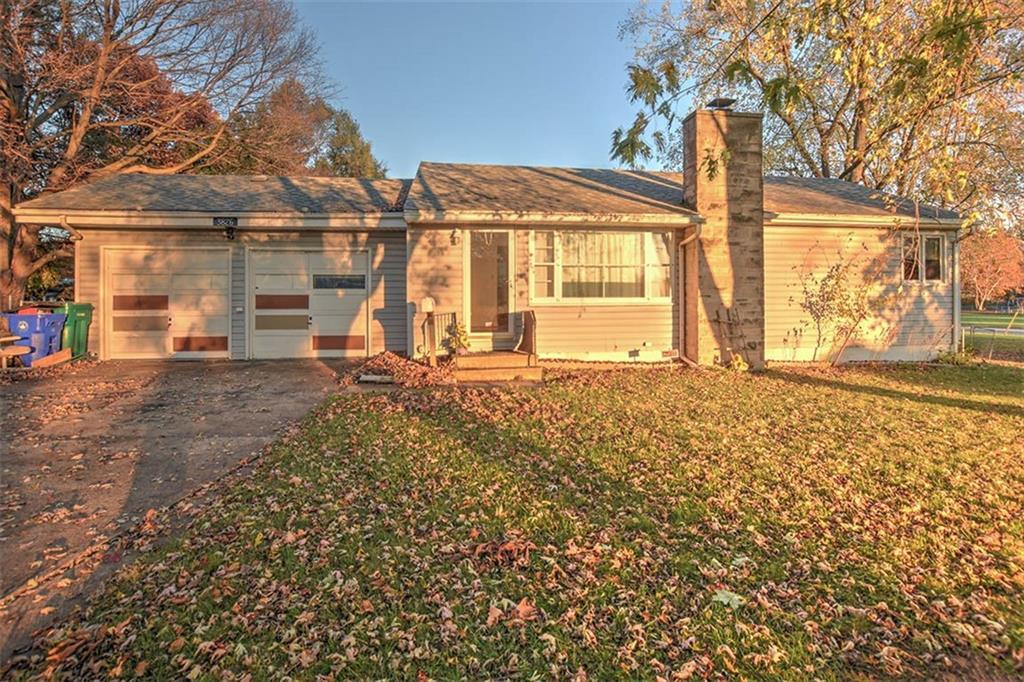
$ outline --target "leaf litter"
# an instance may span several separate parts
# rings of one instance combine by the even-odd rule
[[[351,678],[545,677],[585,679],[631,676],[670,680],[721,677],[817,677],[955,674],[964,670],[1020,674],[1024,667],[1024,395],[1019,367],[771,372],[759,375],[671,369],[558,373],[541,389],[501,388],[421,389],[334,397],[308,418],[295,437],[273,449],[255,472],[213,502],[178,539],[121,572],[89,608],[41,637],[38,654],[13,673],[92,678],[138,675],[224,679],[258,677]]]

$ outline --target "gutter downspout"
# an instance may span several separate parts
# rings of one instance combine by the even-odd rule
[[[679,242],[677,261],[681,264],[680,271],[684,276],[679,277],[681,294],[679,304],[679,313],[683,320],[683,329],[684,333],[680,338],[680,345],[685,347],[679,352],[679,358],[688,366],[695,369],[699,368],[698,363],[693,359],[687,357],[685,353],[686,315],[686,287],[685,264],[684,251],[686,246],[697,241],[700,237],[702,232],[702,223],[697,223],[693,224],[694,229],[693,233]]]
[[[953,334],[952,345],[954,352],[960,352],[965,350],[962,340],[961,309],[960,255],[960,248],[959,229],[954,234],[954,239],[952,256],[953,262],[952,272],[953,300]]]

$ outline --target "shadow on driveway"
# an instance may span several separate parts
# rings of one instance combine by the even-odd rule
[[[97,552],[95,560],[58,573],[35,588],[34,581],[53,574],[115,535],[140,523],[147,511],[169,505],[228,472],[272,442],[282,428],[305,415],[336,387],[337,371],[345,362],[308,361],[244,362],[240,363],[146,361],[101,363],[81,370],[0,386],[0,414],[4,415],[0,450],[0,644],[0,660],[6,660],[14,650],[29,643],[29,634],[67,612],[104,575],[119,567],[121,556]]]

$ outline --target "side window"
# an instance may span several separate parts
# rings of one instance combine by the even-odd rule
[[[924,238],[924,253],[923,257],[924,271],[924,279],[927,281],[940,281],[943,279],[942,266],[942,238],[938,236],[930,236]]]
[[[534,233],[534,296],[538,298],[551,298],[555,296],[555,237],[554,232],[546,231],[539,231]]]
[[[902,236],[902,265],[903,279],[906,281],[917,281],[919,278],[919,263],[920,243],[917,234],[906,234]]]

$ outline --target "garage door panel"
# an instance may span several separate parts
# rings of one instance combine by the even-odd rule
[[[170,276],[165,274],[112,272],[109,279],[111,292],[115,294],[140,294],[157,292],[166,293],[170,287]]]
[[[365,296],[327,296],[315,295],[310,297],[309,309],[311,314],[315,316],[322,315],[352,315],[359,314],[363,308],[365,303]]]
[[[264,336],[253,338],[253,356],[260,358],[292,358],[309,357],[312,353],[311,343],[307,336],[298,337],[293,335],[284,337]]]
[[[306,291],[308,279],[307,275],[284,273],[255,273],[253,276],[253,286],[259,291],[265,291],[286,293],[294,291]]]
[[[170,309],[170,298],[165,294],[114,294],[111,298],[111,309],[116,312],[139,312],[166,311]]]
[[[187,293],[174,293],[170,298],[170,304],[178,316],[185,315],[197,316],[202,315],[209,316],[213,315],[227,317],[230,307],[230,301],[228,295],[216,293]]]
[[[254,272],[265,274],[282,274],[295,276],[305,279],[307,273],[308,263],[306,252],[300,251],[252,251],[251,262]]]
[[[367,286],[369,280],[366,252],[269,250],[251,252],[250,299],[253,310],[251,350],[254,357],[339,357],[347,355],[365,355],[368,347]]]
[[[158,332],[165,333],[168,326],[168,317],[165,315],[156,316],[150,315],[119,315],[115,314],[112,319],[112,328],[114,332]]]
[[[125,349],[118,357],[135,358],[165,357],[168,353],[167,333],[152,334],[124,333],[118,335],[117,340],[119,347]]]
[[[354,272],[365,272],[367,255],[363,252],[327,251],[325,252],[313,252],[309,254],[308,266],[310,271],[317,272],[337,273]]]
[[[258,331],[307,331],[309,324],[307,314],[285,314],[263,315],[258,314],[255,318],[255,326]]]
[[[228,355],[230,300],[229,249],[111,249],[105,253],[106,306],[111,316],[107,354],[113,358],[190,357],[222,357]]]
[[[192,274],[175,274],[171,280],[171,287],[173,291],[178,292],[194,291],[199,292],[227,292],[229,281],[227,273],[205,272]]]
[[[152,250],[122,250],[111,252],[108,257],[108,265],[111,271],[131,272],[162,271],[167,271],[169,259],[166,253]]]
[[[221,316],[183,315],[180,314],[172,319],[171,329],[172,333],[201,333],[224,334],[228,333],[230,324],[227,319]]]
[[[186,335],[176,335],[172,336],[172,350],[176,353],[188,353],[222,351],[227,351],[229,347],[229,340],[227,335],[207,335],[190,334]]]

